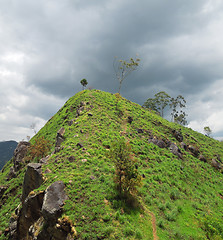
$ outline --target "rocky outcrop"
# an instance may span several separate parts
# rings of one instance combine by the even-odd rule
[[[170,147],[169,148],[172,153],[182,159],[182,152],[181,151],[175,143],[171,143]]]
[[[177,141],[182,142],[183,142],[183,135],[178,131],[174,129],[172,132],[173,132],[173,136],[175,137]]]
[[[198,157],[200,153],[198,149],[195,147],[191,145],[190,146],[189,144],[188,149],[192,154],[194,157]]]
[[[128,116],[128,123],[132,124],[131,123],[133,122],[133,118],[130,116]]]
[[[13,165],[10,169],[9,173],[7,177],[7,180],[9,180],[16,177],[18,171],[23,167],[25,162],[24,163],[24,158],[26,155],[28,151],[28,149],[30,145],[30,143],[25,141],[20,141],[22,142],[19,142],[14,152],[12,160],[13,160]]]
[[[4,186],[0,186],[0,199],[1,199],[4,193],[7,189],[8,188]]]
[[[212,159],[211,164],[215,169],[219,170],[223,169],[223,165],[217,160],[216,159]]]
[[[13,217],[11,218],[9,227],[6,232],[10,235],[9,239],[22,240],[32,240],[36,239],[41,240],[53,239],[57,240],[64,239],[73,239],[70,237],[75,235],[76,231],[71,222],[68,218],[64,218],[60,219],[62,213],[64,202],[68,198],[65,192],[65,184],[61,181],[57,181],[50,185],[45,191],[36,192],[30,192],[22,203],[21,207],[17,208]],[[31,172],[28,169],[27,172]]]
[[[61,144],[64,140],[64,136],[65,130],[64,128],[59,128],[61,129],[57,132],[56,141],[55,148],[55,152],[58,152],[60,149]]]
[[[27,165],[27,169],[25,175],[23,184],[22,201],[23,202],[24,202],[26,198],[31,191],[40,187],[43,181],[43,177],[42,173],[41,164],[39,163],[31,163]]]
[[[62,206],[63,206],[65,201],[67,198],[67,196],[65,192],[65,186],[63,182],[62,181],[59,181],[55,182],[47,188],[45,193],[44,198],[42,209],[42,212],[44,219],[52,223],[53,222],[55,222],[60,216],[62,212]]]
[[[23,165],[23,160],[26,155],[27,152],[30,145],[30,143],[25,141],[20,141],[22,142],[19,142],[14,152],[13,160],[14,166],[14,168],[15,172],[16,172],[21,169],[21,168]]]
[[[27,197],[22,206],[22,209],[20,210],[18,219],[17,224],[17,235],[18,239],[28,239],[28,234],[30,226],[34,224],[42,215],[41,210],[43,202],[44,192],[40,192],[38,193]]]
[[[161,148],[166,148],[167,146],[165,142],[161,139],[155,138],[157,137],[153,137],[149,139],[148,142],[151,143],[155,144],[156,145]]]

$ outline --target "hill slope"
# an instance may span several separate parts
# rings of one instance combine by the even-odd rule
[[[0,170],[1,170],[3,166],[4,166],[6,162],[12,158],[13,154],[14,151],[17,145],[17,142],[15,141],[3,141],[5,142],[0,142]]]
[[[222,166],[223,152],[221,143],[192,130],[170,122],[145,109],[138,105],[116,95],[96,90],[85,90],[70,98],[60,110],[46,124],[31,141],[31,145],[37,138],[42,136],[50,141],[51,145],[50,155],[45,159],[41,161],[44,178],[41,186],[30,193],[30,197],[40,196],[54,181],[62,181],[65,185],[65,190],[68,197],[63,208],[62,220],[57,220],[57,224],[53,227],[47,222],[45,216],[39,218],[31,228],[30,239],[48,239],[40,236],[43,231],[61,233],[66,228],[62,226],[61,221],[67,218],[70,226],[74,226],[72,232],[74,238],[81,239],[195,239],[223,239],[223,211]],[[111,143],[123,136],[127,139],[138,162],[137,168],[143,178],[143,185],[139,191],[139,200],[141,207],[130,207],[125,201],[118,198],[114,188],[113,180],[115,171],[113,162],[107,157]],[[25,165],[16,172],[15,176],[9,177],[10,169],[15,164],[12,159],[6,166],[0,176],[0,197],[1,201],[0,216],[0,239],[8,239],[13,227],[8,228],[10,219],[21,223],[21,210],[16,209],[21,202],[23,181],[26,169]],[[55,234],[53,239],[58,239]],[[36,163],[41,159],[35,159]],[[67,238],[72,239],[71,234]]]

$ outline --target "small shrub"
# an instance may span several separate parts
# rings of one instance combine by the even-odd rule
[[[119,140],[113,142],[113,143],[110,150],[109,156],[114,163],[115,165],[115,174],[114,181],[116,185],[120,197],[129,198],[131,198],[131,196],[136,196],[137,192],[137,188],[142,185],[142,179],[136,168],[137,163],[135,158],[133,156],[131,150],[130,143],[126,142],[124,138],[120,138]]]
[[[129,236],[133,236],[135,233],[133,229],[129,226],[127,226],[124,230],[124,234],[126,237]]]
[[[114,233],[114,227],[113,226],[109,226],[105,228],[104,231],[104,235],[105,237],[109,237],[110,236],[113,231]]]
[[[165,214],[167,220],[170,221],[176,221],[177,213],[175,210],[172,211]]]
[[[36,159],[37,161],[44,157],[49,153],[51,145],[49,140],[48,140],[43,137],[37,137],[34,141],[34,143],[30,145],[27,155],[26,160],[31,161],[35,160]]]
[[[167,209],[171,210],[172,206],[171,208],[171,204],[168,200],[165,205]]]
[[[143,236],[140,230],[137,229],[135,233],[135,238],[138,239],[143,239]]]
[[[164,223],[163,220],[159,220],[157,224],[159,228],[165,229]]]
[[[103,216],[103,221],[105,222],[109,222],[111,218],[111,216],[107,214],[108,215]]]
[[[164,211],[166,207],[164,204],[160,203],[158,206],[158,208],[162,211]]]
[[[170,194],[170,198],[173,200],[181,199],[180,198],[180,194],[179,190],[175,189],[173,189]]]

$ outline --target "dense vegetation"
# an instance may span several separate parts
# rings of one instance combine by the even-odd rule
[[[148,110],[123,98],[118,94],[114,94],[93,90],[84,90],[69,99],[56,115],[52,117],[30,142],[33,143],[38,137],[44,137],[51,145],[50,153],[54,150],[56,136],[59,129],[63,127],[65,131],[61,150],[51,155],[47,163],[43,165],[45,181],[41,187],[35,191],[45,190],[51,183],[57,180],[62,180],[66,186],[66,191],[69,197],[64,207],[64,214],[72,220],[77,232],[77,239],[156,239],[156,235],[161,239],[223,239],[223,191],[222,186],[223,174],[210,165],[212,158],[223,159],[222,143],[180,125],[168,121]],[[113,142],[124,137],[128,141],[137,163],[137,169],[142,177],[142,185],[138,192],[138,204],[134,205],[119,197],[114,183],[115,171],[114,163],[108,156]],[[2,198],[0,213],[0,239],[5,239],[4,231],[8,226],[10,218],[20,202],[25,167],[21,170],[16,178],[6,181],[12,162],[11,160],[6,166],[0,176],[0,186],[9,186]],[[175,155],[167,148],[161,148],[147,140],[152,137],[175,143],[181,149],[182,159]],[[188,151],[184,150],[173,135],[173,130],[179,131],[183,136],[183,142],[196,148],[205,158],[208,162],[203,162]],[[35,161],[40,160],[36,156]]]

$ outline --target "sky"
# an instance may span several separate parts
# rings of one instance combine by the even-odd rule
[[[118,92],[118,81],[115,77],[113,62],[115,58],[126,60],[137,57],[141,60],[138,68],[123,81],[121,92],[122,96],[141,105],[149,98],[153,97],[157,92],[165,91],[172,97],[182,95],[187,102],[185,111],[187,115],[188,127],[203,133],[203,128],[208,125],[211,129],[213,137],[217,139],[223,138],[223,46],[223,0],[173,0],[169,1],[157,0],[62,0],[0,0],[0,141],[9,140],[20,141],[35,134],[30,125],[35,125],[36,132],[43,127],[47,120],[55,114],[71,96],[82,90],[80,80],[84,78],[88,80],[88,87],[114,93]]]

